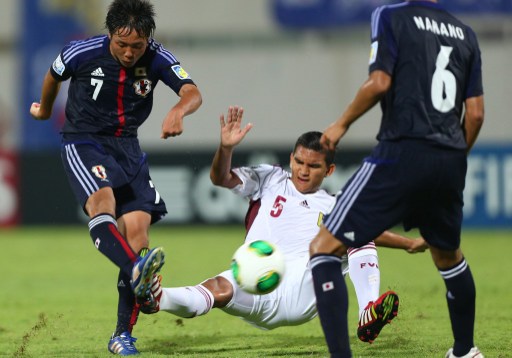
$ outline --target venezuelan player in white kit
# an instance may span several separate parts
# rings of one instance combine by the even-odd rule
[[[229,107],[226,122],[221,115],[221,143],[212,164],[211,177],[213,183],[230,189],[235,193],[249,199],[250,203],[246,218],[246,242],[264,239],[276,244],[284,254],[286,261],[286,274],[277,289],[266,295],[252,295],[239,289],[230,269],[195,286],[168,288],[161,288],[159,280],[155,279],[153,289],[154,296],[160,299],[160,311],[166,311],[184,318],[190,318],[205,314],[216,307],[231,315],[237,316],[259,328],[268,330],[283,326],[299,325],[311,320],[317,315],[316,304],[311,272],[308,267],[309,255],[309,244],[318,231],[323,217],[334,204],[335,198],[320,188],[324,178],[332,174],[335,168],[333,163],[334,153],[325,153],[320,144],[321,132],[307,132],[300,136],[290,157],[291,173],[279,167],[265,164],[251,167],[231,168],[232,150],[245,136],[253,125],[241,126],[243,110],[237,107]],[[352,250],[345,259],[344,274],[348,272],[354,284],[360,307],[360,314],[379,298],[380,273],[375,245],[372,241],[364,247]],[[412,253],[426,250],[423,239],[412,240],[386,231],[379,238],[383,246],[402,248]]]

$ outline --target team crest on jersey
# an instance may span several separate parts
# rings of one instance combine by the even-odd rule
[[[63,62],[60,53],[59,55],[55,60],[52,65],[53,70],[59,75],[62,76],[63,73],[65,69],[65,66]]]
[[[134,82],[133,86],[137,95],[144,97],[148,95],[152,88],[152,82],[148,79],[142,79]]]
[[[189,78],[189,74],[179,65],[175,65],[171,67],[175,74],[181,79],[185,79]]]
[[[91,170],[95,175],[97,177],[103,181],[108,181],[106,172],[105,168],[101,165],[96,165],[92,167]]]

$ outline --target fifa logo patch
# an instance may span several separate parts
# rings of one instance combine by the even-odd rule
[[[65,70],[65,65],[60,55],[55,59],[55,60],[52,65],[53,70],[59,75],[62,76],[62,75]]]
[[[172,69],[179,79],[185,79],[189,78],[189,74],[179,65],[175,65],[171,67]]]
[[[147,79],[142,79],[134,82],[133,86],[137,95],[144,97],[148,95],[151,91],[152,87],[152,81],[151,81]]]
[[[322,291],[325,292],[329,291],[334,289],[334,285],[332,281],[328,281],[330,282],[326,282],[322,284]]]
[[[373,64],[376,60],[378,49],[378,41],[374,41],[371,45],[371,49],[369,59],[369,65]]]
[[[321,227],[319,226],[321,226],[323,222],[324,214],[321,212],[319,212],[319,215],[317,221],[317,226]]]
[[[92,167],[91,170],[95,175],[97,177],[103,181],[107,181],[108,182],[107,176],[105,168],[101,165],[96,165]]]

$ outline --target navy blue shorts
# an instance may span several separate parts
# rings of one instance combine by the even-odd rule
[[[370,157],[364,159],[363,164],[344,186],[342,192],[337,196],[334,208],[324,219],[325,228],[348,247],[360,247],[379,236],[382,232],[402,223],[405,229],[418,228],[421,234],[429,244],[440,249],[453,250],[459,247],[462,221],[463,195],[467,165],[467,157],[465,151],[437,147],[425,141],[402,140],[398,142],[381,142],[374,149]]]
[[[127,138],[103,136],[95,136],[84,134],[65,134],[62,141],[61,156],[68,179],[76,198],[84,210],[86,201],[95,192],[104,187],[109,187],[113,189],[116,202],[116,216],[119,217],[129,212],[142,210],[152,215],[152,223],[161,219],[167,212],[165,203],[152,183],[146,158],[146,154],[141,151],[137,138]]]

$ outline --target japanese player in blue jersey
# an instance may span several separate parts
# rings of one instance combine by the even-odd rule
[[[140,311],[151,313],[156,303],[151,294],[150,286],[164,262],[163,248],[149,249],[148,227],[166,214],[165,204],[151,181],[146,155],[141,151],[136,132],[152,111],[154,89],[160,80],[173,90],[179,98],[163,120],[161,138],[165,139],[182,134],[184,117],[194,112],[200,107],[202,100],[200,92],[188,74],[173,54],[153,39],[155,28],[153,5],[145,0],[114,0],[109,7],[105,23],[108,34],[71,42],[63,48],[44,78],[40,103],[32,103],[30,113],[35,119],[44,120],[49,118],[62,81],[70,79],[66,109],[66,120],[62,130],[62,160],[73,192],[89,218],[89,230],[94,246],[120,268],[117,284],[119,296],[117,326],[107,348],[113,353],[123,355],[138,354],[131,333]]]
[[[340,117],[323,132],[322,142],[327,148],[334,149],[352,123],[380,101],[382,112],[381,126],[377,136],[378,144],[346,184],[331,212],[325,216],[323,226],[310,246],[311,263],[319,316],[331,357],[351,357],[347,327],[347,289],[340,272],[340,256],[350,247],[359,247],[370,241],[376,234],[402,223],[407,230],[416,226],[429,245],[434,263],[444,281],[447,291],[446,297],[454,340],[453,347],[448,350],[445,357],[483,357],[474,343],[475,300],[476,292],[472,274],[460,248],[463,198],[468,153],[475,142],[484,119],[484,107],[480,52],[476,36],[469,27],[447,12],[435,1],[408,1],[403,3],[379,7],[373,12],[371,24],[371,51],[369,65],[369,76]],[[388,312],[393,312],[395,302],[391,300],[382,303],[382,309],[368,329],[376,335],[390,317]]]

